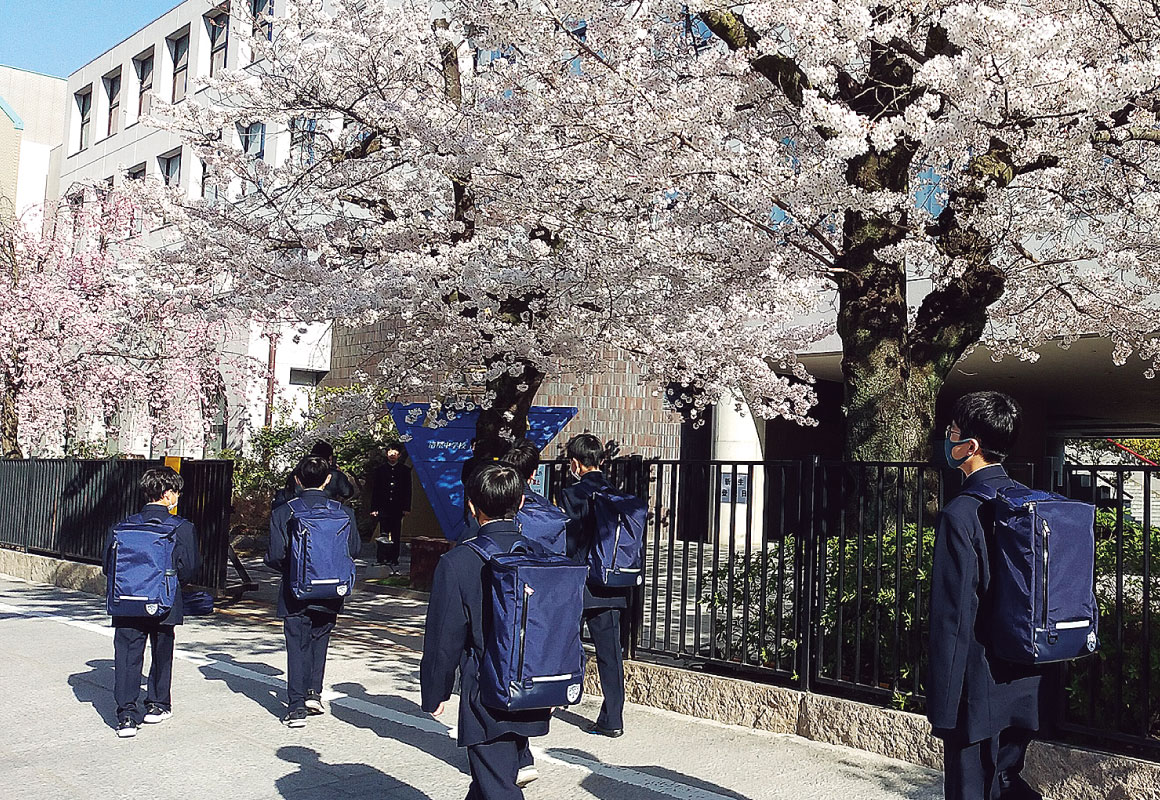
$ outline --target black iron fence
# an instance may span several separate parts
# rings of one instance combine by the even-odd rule
[[[143,500],[137,484],[145,470],[164,463],[159,461],[119,460],[30,459],[0,461],[0,492],[6,499],[8,510],[0,518],[0,546],[75,561],[100,564],[107,533],[111,525],[142,508]],[[229,530],[233,461],[183,461],[180,468],[185,484],[177,511],[196,525],[203,564],[193,582],[217,591],[224,588],[228,561]]]
[[[783,683],[816,692],[843,695],[913,711],[923,711],[930,571],[937,510],[957,489],[962,477],[922,463],[647,461],[625,459],[612,465],[612,480],[648,500],[651,513],[646,543],[645,580],[629,631],[634,657]],[[1101,651],[1095,656],[1056,668],[1062,685],[1058,736],[1160,759],[1160,641],[1152,631],[1160,593],[1153,554],[1160,497],[1160,468],[1011,464],[1007,470],[1020,481],[1098,505],[1096,584],[1101,614]],[[550,484],[552,490],[567,482],[565,466],[554,464]]]

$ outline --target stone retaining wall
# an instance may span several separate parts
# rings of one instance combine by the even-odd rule
[[[103,597],[105,593],[105,580],[100,566],[57,559],[14,550],[0,548],[0,573],[35,583],[53,585],[98,595]]]
[[[925,718],[918,715],[847,700],[699,672],[639,662],[625,662],[625,688],[627,701],[724,723],[779,733],[795,734],[816,741],[856,748],[939,770],[942,766],[942,743],[930,735],[930,728]],[[1160,800],[1160,764],[1079,748],[1036,742],[1029,749],[1024,776],[1051,800]],[[601,694],[594,658],[589,658],[584,691],[597,695]]]

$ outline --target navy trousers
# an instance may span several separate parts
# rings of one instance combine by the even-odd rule
[[[594,643],[597,668],[603,696],[603,703],[595,724],[606,729],[623,729],[623,710],[625,699],[623,667],[623,654],[620,631],[621,608],[593,608],[585,611],[585,618]]]
[[[117,624],[114,635],[114,655],[115,683],[114,690],[118,721],[130,717],[136,718],[146,642],[150,644],[152,656],[145,701],[146,705],[155,704],[167,710],[171,710],[171,686],[174,643],[174,626],[146,622],[139,625]]]
[[[469,766],[472,782],[465,800],[523,800],[525,793],[515,784],[520,764],[521,752],[528,748],[527,737],[509,734],[491,741],[467,747]]]
[[[381,511],[379,515],[380,535],[376,545],[376,562],[398,565],[400,550],[402,515],[392,511]]]
[[[336,615],[322,612],[306,611],[301,613],[289,615],[284,618],[284,629],[287,651],[287,687],[289,711],[304,707],[307,694],[311,692],[321,694],[329,639],[336,621]]]
[[[944,742],[944,793],[946,800],[1043,800],[1042,795],[1030,787],[1019,775],[1024,765],[1027,747],[1034,732],[1019,728],[1008,728],[995,737],[964,745],[950,740]]]

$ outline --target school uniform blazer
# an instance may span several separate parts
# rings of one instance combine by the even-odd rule
[[[999,488],[1015,485],[1000,464],[978,469],[964,480],[961,493],[947,503],[937,518],[931,582],[929,655],[931,665],[926,679],[927,715],[936,736],[968,744],[995,736],[1011,726],[1035,730],[1040,728],[1040,694],[1043,689],[1042,668],[1022,665],[992,657],[987,648],[987,627],[991,612],[991,581],[995,567],[992,557],[993,524],[980,500],[963,493],[983,485]]]
[[[568,519],[566,527],[566,554],[578,563],[585,563],[595,535],[595,524],[590,512],[590,499],[595,492],[614,488],[599,470],[586,473],[575,483],[561,490],[561,506]],[[584,595],[584,609],[611,608],[626,608],[629,589],[611,589],[586,585]]]
[[[277,616],[281,618],[309,611],[338,614],[343,609],[344,597],[325,600],[304,601],[296,598],[290,590],[289,560],[290,536],[288,528],[292,512],[288,502],[274,508],[271,512],[269,545],[265,563],[282,574],[281,585],[278,597]],[[349,506],[342,505],[350,519],[349,551],[352,558],[357,557],[361,550],[361,542],[353,510]],[[330,498],[321,489],[305,489],[297,497],[311,507],[324,506]]]
[[[412,510],[412,468],[400,461],[393,465],[386,461],[372,473],[372,506],[380,515],[389,517],[400,516]]]
[[[486,743],[505,735],[538,736],[547,735],[549,728],[550,709],[512,712],[487,707],[481,702],[478,684],[479,669],[485,644],[483,619],[485,614],[484,561],[474,550],[460,543],[440,558],[435,571],[428,608],[420,669],[422,710],[431,713],[452,695],[456,668],[460,669],[461,681],[458,728],[458,745],[469,746]],[[514,521],[498,520],[486,524],[480,530],[506,551],[519,539],[518,526]]]
[[[185,584],[192,580],[201,563],[194,524],[182,518],[172,516],[165,505],[158,503],[151,503],[145,505],[137,516],[145,520],[160,521],[171,519],[181,521],[175,532],[175,541],[173,559],[173,568],[177,573],[179,584]],[[180,625],[183,621],[183,603],[182,594],[178,590],[172,607],[166,616],[160,619],[128,617],[113,617],[113,626],[139,627],[143,625]],[[112,568],[112,559],[113,528],[110,528],[107,534],[103,564],[103,571],[107,576]]]

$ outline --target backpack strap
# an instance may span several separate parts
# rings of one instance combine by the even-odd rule
[[[493,540],[484,534],[477,534],[476,536],[462,542],[466,546],[475,552],[485,563],[490,560],[493,556],[500,555],[506,552]]]
[[[186,520],[175,515],[167,515],[168,518],[155,520],[156,519],[147,519],[142,516],[140,520],[140,525],[157,525],[161,527],[164,535],[172,535]],[[130,522],[127,518],[121,525]]]
[[[299,497],[295,497],[287,501],[287,505],[291,510],[292,514],[301,516],[307,509],[307,507]]]

